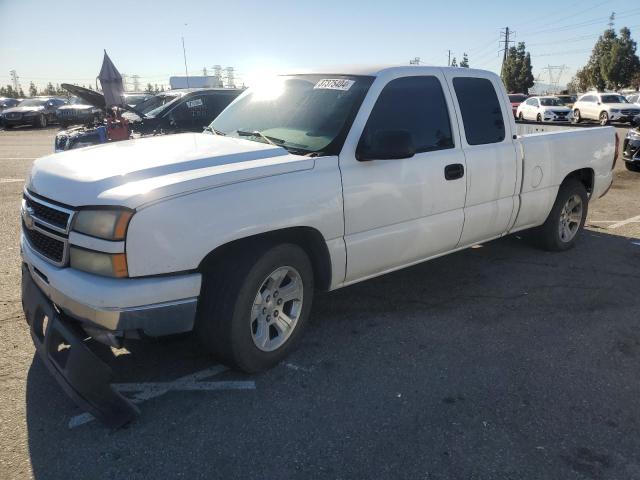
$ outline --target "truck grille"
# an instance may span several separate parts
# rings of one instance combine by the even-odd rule
[[[22,231],[30,247],[43,257],[58,266],[65,266],[68,258],[68,234],[74,211],[52,203],[25,191],[23,200],[22,213]]]
[[[27,228],[23,223],[23,231],[27,240],[33,249],[45,257],[57,264],[63,263],[65,252],[65,243],[62,241],[47,235],[37,230]]]
[[[45,222],[50,225],[66,230],[68,222],[70,217],[70,213],[63,211],[57,209],[39,202],[31,198],[25,196],[25,200],[26,206],[34,210],[33,216]]]
[[[640,110],[634,109],[624,109],[626,110],[621,110],[621,112],[623,115],[630,116],[634,116],[640,114]]]

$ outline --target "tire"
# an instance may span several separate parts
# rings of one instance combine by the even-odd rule
[[[574,109],[573,119],[574,123],[580,123],[582,119],[581,116],[580,110],[578,109]]]
[[[45,115],[44,114],[40,114],[34,124],[34,127],[43,128],[45,128],[47,125],[47,119]]]
[[[233,255],[228,255],[218,264],[207,269],[204,274],[196,322],[196,333],[207,349],[223,363],[249,373],[267,370],[277,364],[289,354],[299,341],[305,328],[313,300],[314,280],[312,264],[303,249],[293,244],[281,244],[257,249],[249,247]],[[289,286],[287,297],[295,298],[287,301],[283,293],[278,299],[279,289],[284,290]],[[280,281],[273,279],[281,277],[283,270],[287,271]],[[282,326],[294,324],[288,329]],[[282,319],[287,318],[291,323]]]
[[[521,111],[518,115],[518,120],[522,122],[524,119],[523,114]]]
[[[536,120],[538,123],[542,123],[542,118],[540,114],[537,114]]]
[[[629,162],[624,162],[625,164],[626,169],[633,172],[640,172],[640,165],[635,163]]]
[[[601,126],[605,126],[609,124],[609,117],[607,112],[605,111],[604,111],[600,113],[599,118],[599,122]]]
[[[562,251],[567,250],[573,247],[580,232],[584,226],[588,210],[588,199],[587,192],[583,184],[575,178],[567,178],[560,187],[560,188],[552,209],[543,225],[534,230],[534,235],[540,246],[545,249],[551,251]],[[570,209],[574,217],[567,222],[568,218],[564,209],[570,206],[569,201],[575,201],[579,199],[581,207],[579,213],[575,206]],[[563,225],[567,225],[572,235],[567,235],[567,230],[563,229]]]

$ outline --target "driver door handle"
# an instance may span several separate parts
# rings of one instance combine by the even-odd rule
[[[444,171],[444,175],[446,180],[453,180],[461,178],[464,176],[464,166],[458,163],[456,164],[452,164],[445,166]]]

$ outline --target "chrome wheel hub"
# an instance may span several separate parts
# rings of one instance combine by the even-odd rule
[[[570,242],[576,235],[582,220],[583,206],[581,197],[578,195],[572,195],[567,201],[561,210],[559,224],[559,233],[561,241],[565,243]]]
[[[273,271],[263,282],[255,297],[251,313],[250,326],[253,341],[257,348],[265,352],[274,351],[283,345],[291,335],[296,326],[302,312],[303,296],[303,286],[302,279],[298,271],[294,267],[284,266]]]

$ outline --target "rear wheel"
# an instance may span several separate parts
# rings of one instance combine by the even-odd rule
[[[538,123],[541,123],[542,121],[542,116],[539,114],[538,113],[536,119]]]
[[[601,126],[605,126],[608,125],[609,121],[609,117],[607,112],[605,111],[604,111],[600,113],[599,118],[599,122]]]
[[[518,115],[518,117],[519,121],[523,121],[524,119],[523,114],[521,111]]]
[[[222,362],[247,372],[263,371],[275,365],[288,355],[298,342],[305,327],[312,303],[314,284],[312,264],[303,249],[294,244],[279,244],[248,255],[245,250],[229,257],[204,273],[203,284],[198,310],[196,330],[200,339],[209,350]]]
[[[45,115],[44,114],[40,114],[37,119],[34,125],[35,126],[41,128],[45,128],[47,125],[47,119]]]
[[[588,198],[585,186],[575,178],[569,178],[564,181],[559,190],[556,200],[548,217],[543,225],[534,230],[537,240],[543,248],[552,251],[562,251],[574,247],[579,232],[583,228],[588,210]]]

